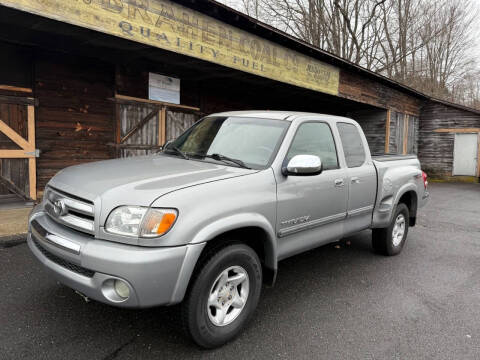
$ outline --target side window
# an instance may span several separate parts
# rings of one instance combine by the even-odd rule
[[[301,124],[298,129],[293,140],[287,156],[287,161],[297,155],[314,155],[319,156],[322,162],[324,170],[334,169],[338,169],[338,163],[336,149],[334,139],[329,125],[325,123],[315,122]]]
[[[346,162],[349,168],[362,166],[365,161],[366,156],[364,146],[359,132],[356,126],[351,124],[345,123],[338,123],[337,126],[343,146]]]

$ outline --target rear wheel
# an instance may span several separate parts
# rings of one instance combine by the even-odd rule
[[[401,203],[397,205],[391,224],[387,228],[377,229],[373,229],[372,234],[372,245],[375,251],[388,256],[391,256],[399,254],[403,248],[407,238],[409,225],[409,212],[408,208],[405,204]]]
[[[233,244],[206,256],[199,265],[192,279],[192,284],[188,294],[182,305],[182,316],[185,329],[195,342],[202,347],[209,348],[220,346],[236,337],[245,327],[252,317],[260,296],[262,280],[262,270],[260,260],[253,249],[243,244]]]

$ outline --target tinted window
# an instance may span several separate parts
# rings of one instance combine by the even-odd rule
[[[338,164],[335,144],[330,127],[325,123],[319,123],[313,122],[311,123],[303,123],[298,129],[287,155],[287,162],[296,155],[314,155],[319,156],[322,162],[324,171],[325,170],[338,168]]]
[[[337,125],[342,143],[345,155],[346,161],[348,167],[357,167],[363,165],[366,157],[363,143],[359,132],[356,126],[351,124],[343,123],[338,123]]]

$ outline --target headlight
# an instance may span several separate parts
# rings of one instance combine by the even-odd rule
[[[108,217],[105,227],[107,232],[121,235],[137,237],[158,237],[168,232],[173,225],[177,217],[178,212],[174,209],[168,209],[152,208],[132,206],[122,206],[113,210]]]

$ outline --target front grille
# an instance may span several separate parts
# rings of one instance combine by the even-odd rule
[[[95,272],[72,263],[57,256],[46,250],[32,234],[32,240],[38,250],[47,258],[51,261],[69,270],[81,275],[91,278],[94,276]]]
[[[92,202],[50,187],[48,187],[45,192],[45,209],[47,213],[53,220],[71,228],[91,235],[94,235],[94,207]]]

